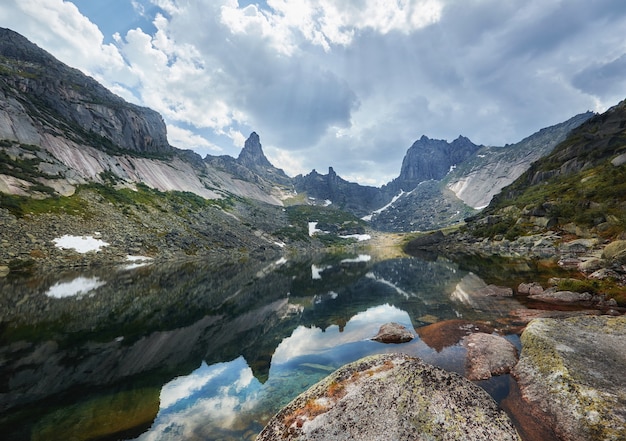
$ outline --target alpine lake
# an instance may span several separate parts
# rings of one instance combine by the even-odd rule
[[[515,312],[530,307],[523,297],[489,297],[479,294],[489,284],[515,289],[520,282],[544,281],[558,269],[549,262],[533,260],[487,260],[474,257],[445,258],[432,255],[387,257],[365,252],[347,252],[331,255],[295,256],[263,261],[213,262],[197,260],[163,264],[139,264],[0,278],[0,432],[5,440],[253,440],[273,414],[306,389],[342,365],[368,355],[387,352],[403,352],[462,375],[466,367],[459,329],[481,327],[505,336],[520,349],[519,333],[523,326]],[[479,382],[515,419],[516,385],[510,374]],[[384,344],[371,340],[382,324],[396,321],[414,332],[415,338],[406,344]],[[524,433],[525,421],[516,421],[524,440],[533,439]],[[445,323],[462,323],[456,328]]]

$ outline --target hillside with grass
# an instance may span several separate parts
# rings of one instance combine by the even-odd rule
[[[547,156],[537,161],[516,181],[503,189],[481,213],[469,219],[465,228],[475,236],[493,238],[502,234],[510,239],[525,235],[551,230],[581,237],[597,237],[612,240],[621,238],[626,230],[626,100],[605,112],[590,119],[575,130]]]

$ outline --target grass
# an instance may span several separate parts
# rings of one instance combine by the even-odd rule
[[[491,223],[472,222],[469,228],[472,233],[480,237],[493,237],[499,233],[510,239],[537,231],[533,223],[518,222],[519,216],[510,207],[517,207],[517,213],[524,211],[543,210],[553,222],[552,229],[557,229],[570,222],[585,228],[594,228],[601,224],[605,224],[598,232],[601,237],[612,239],[622,232],[626,230],[626,166],[615,167],[606,161],[599,165],[570,175],[559,175],[538,184],[526,187],[519,181],[506,188],[501,195],[494,198],[494,202],[480,217],[491,215]]]

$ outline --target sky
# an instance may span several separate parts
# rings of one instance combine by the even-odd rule
[[[342,178],[365,185],[381,185],[398,176],[405,152],[420,136],[451,141],[463,134],[477,144],[497,146],[518,142],[532,133],[586,111],[602,112],[626,98],[626,2],[622,0],[239,0],[1,0],[0,26],[15,30],[68,65],[83,71],[126,100],[158,111],[166,120],[170,145],[193,150],[200,154],[237,156],[250,132],[258,132],[267,159],[291,176],[316,170],[325,174],[331,165]]]

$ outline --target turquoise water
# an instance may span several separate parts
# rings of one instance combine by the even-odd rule
[[[317,381],[344,364],[374,353],[400,351],[417,356],[428,362],[462,374],[464,349],[457,343],[430,346],[418,336],[410,342],[398,345],[387,345],[370,340],[382,324],[393,321],[419,331],[430,324],[458,318],[492,324],[519,346],[519,338],[506,327],[511,325],[510,311],[523,307],[516,299],[486,298],[476,294],[487,284],[480,276],[447,259],[406,258],[378,261],[369,255],[353,255],[224,263],[194,262],[69,272],[0,280],[2,319],[0,355],[0,431],[5,439],[45,439],[232,440],[253,439],[275,412]],[[483,385],[498,401],[508,393],[508,378],[504,377]]]

